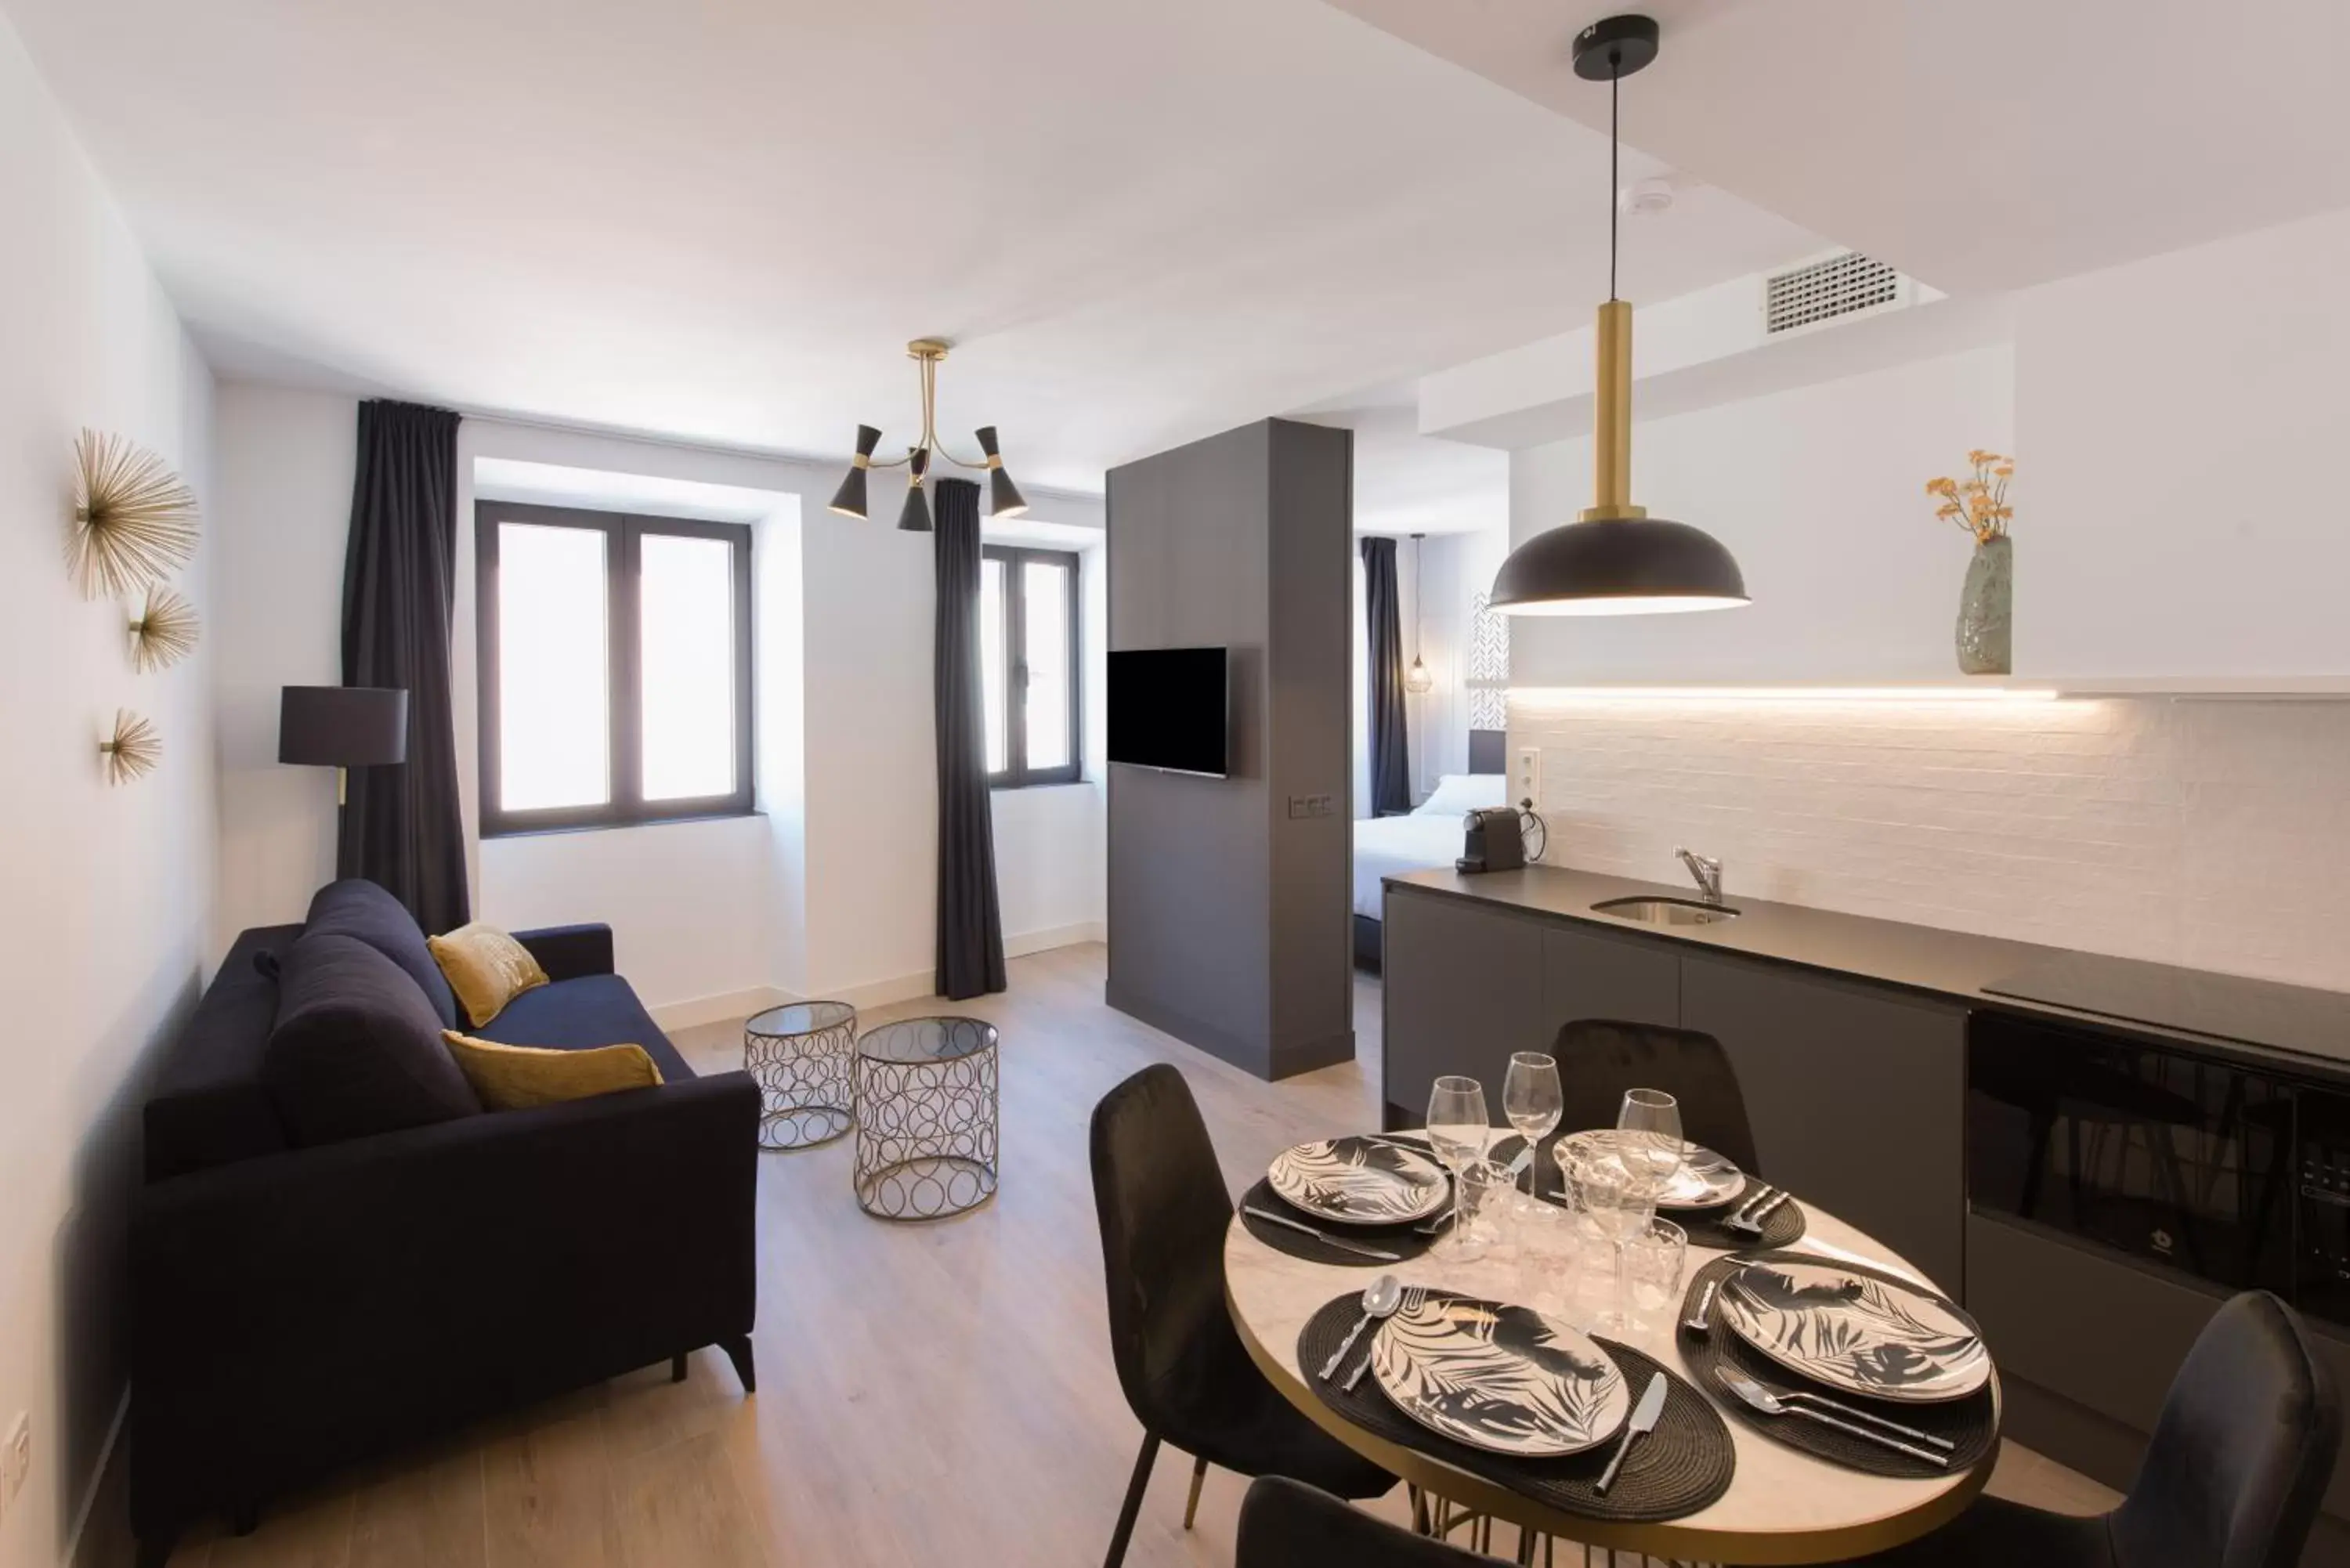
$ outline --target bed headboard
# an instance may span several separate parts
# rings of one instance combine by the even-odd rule
[[[1469,731],[1469,773],[1473,774],[1507,774],[1507,760],[1506,732],[1498,730],[1473,730]]]

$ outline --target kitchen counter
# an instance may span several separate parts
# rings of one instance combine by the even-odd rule
[[[1511,909],[1684,950],[1746,957],[1982,1007],[2081,1023],[2267,1064],[2350,1073],[2350,1033],[2324,1026],[2322,1013],[2327,1001],[2350,1011],[2350,998],[2303,988],[2285,988],[2313,1000],[2320,1019],[2279,1037],[2291,1044],[2260,1044],[1998,993],[1991,987],[2078,957],[2069,950],[1725,893],[1724,907],[1741,911],[1739,918],[1701,927],[1654,927],[1594,911],[1595,903],[1630,897],[1697,901],[1691,886],[1638,880],[1541,865],[1516,871],[1465,875],[1447,868],[1419,871],[1386,877],[1387,886]]]

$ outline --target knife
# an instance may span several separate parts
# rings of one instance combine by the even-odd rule
[[[1402,1261],[1399,1254],[1326,1233],[1312,1226],[1253,1205],[1243,1205],[1243,1212],[1249,1216],[1305,1234],[1328,1246],[1362,1256],[1390,1262]]]
[[[1666,1375],[1660,1372],[1653,1376],[1627,1422],[1624,1435],[1595,1490],[1596,1494],[1605,1495],[1613,1482],[1632,1444],[1655,1428],[1659,1420],[1667,1397],[1668,1386]]]

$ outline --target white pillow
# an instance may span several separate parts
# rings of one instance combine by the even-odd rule
[[[1507,778],[1502,774],[1441,774],[1437,787],[1415,811],[1413,815],[1461,816],[1474,809],[1501,807],[1507,804]]]

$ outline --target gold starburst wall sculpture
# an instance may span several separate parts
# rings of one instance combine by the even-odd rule
[[[129,597],[158,583],[190,562],[198,545],[199,521],[195,494],[160,458],[121,437],[85,429],[77,442],[75,510],[66,554],[76,581],[85,597]]]
[[[118,710],[110,736],[99,743],[109,783],[117,785],[130,783],[156,769],[161,759],[161,739],[151,721],[124,710]]]
[[[141,673],[161,670],[178,662],[194,649],[199,637],[199,622],[193,606],[183,597],[172,589],[159,587],[150,590],[143,607],[129,622],[134,668]]]

